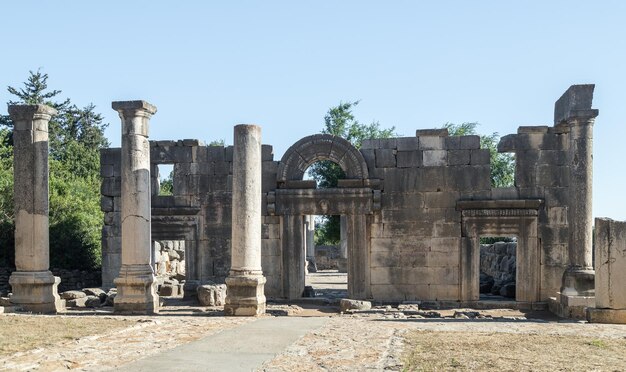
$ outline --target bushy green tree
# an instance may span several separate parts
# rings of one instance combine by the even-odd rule
[[[330,108],[324,118],[324,128],[321,133],[334,135],[346,139],[359,150],[364,139],[389,138],[396,135],[394,134],[395,126],[384,130],[377,121],[369,124],[362,124],[357,120],[351,110],[360,103],[358,101],[342,103],[337,106]],[[317,183],[318,187],[323,188],[329,188],[336,187],[339,179],[345,178],[345,172],[341,169],[339,165],[331,161],[319,161],[310,166],[308,173]],[[321,216],[316,225],[316,230],[315,237],[317,245],[332,245],[338,243],[340,239],[340,221],[339,216]]]
[[[498,133],[493,133],[490,135],[480,135],[481,148],[490,150],[491,170],[491,183],[492,187],[509,187],[514,185],[515,163],[513,155],[508,153],[498,153],[497,146],[500,138]],[[478,135],[476,128],[479,124],[475,122],[466,122],[461,124],[447,123],[443,127],[448,129],[450,135],[454,136],[469,135]]]
[[[31,72],[23,88],[8,87],[8,92],[15,96],[8,104],[45,104],[55,108],[59,112],[49,121],[50,175],[50,256],[51,267],[74,269],[97,269],[101,263],[101,230],[103,222],[103,216],[99,206],[100,198],[99,154],[100,149],[109,146],[104,134],[105,124],[101,115],[95,112],[95,106],[91,104],[82,109],[71,103],[70,99],[58,100],[59,90],[49,90],[47,83],[48,75],[39,71]],[[14,243],[13,238],[13,229],[12,142],[11,138],[13,124],[8,115],[0,116],[0,147],[0,173],[3,177],[0,183],[0,253],[0,257],[5,257],[5,264],[13,264]]]

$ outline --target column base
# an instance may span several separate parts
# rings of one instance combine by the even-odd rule
[[[145,264],[143,265],[122,265],[120,272],[120,276],[114,280],[117,289],[117,293],[114,303],[114,310],[116,313],[129,314],[154,314],[159,312],[159,297],[157,294],[157,282],[150,265]]]
[[[612,309],[604,308],[606,309],[596,308],[587,308],[587,320],[591,323],[621,324],[626,324],[626,309]]]
[[[65,301],[61,299],[58,294],[58,286],[60,282],[60,278],[55,276],[49,271],[22,272],[16,271],[11,274],[9,281],[12,288],[12,292],[11,303],[26,311],[30,311],[36,313],[56,313],[65,310]]]
[[[582,296],[584,297],[595,296],[595,272],[592,268],[576,267],[569,267],[564,273],[562,279],[562,284],[560,292],[561,294],[569,296]]]
[[[231,271],[225,281],[227,286],[227,292],[224,309],[225,316],[257,316],[265,313],[266,305],[266,298],[264,294],[264,286],[266,279],[261,272],[256,273],[242,272]]]
[[[559,292],[556,298],[552,297],[549,301],[549,310],[553,313],[562,318],[566,318],[583,320],[587,318],[587,308],[591,308],[595,306],[595,296],[575,296],[563,294]]]

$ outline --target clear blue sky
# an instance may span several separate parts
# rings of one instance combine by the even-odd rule
[[[232,144],[232,125],[239,123],[257,123],[263,127],[264,142],[274,145],[275,158],[279,159],[290,145],[302,137],[321,130],[326,109],[342,101],[362,100],[355,113],[361,122],[379,121],[383,126],[395,126],[401,135],[413,136],[416,129],[438,127],[447,122],[478,121],[480,133],[514,133],[519,125],[552,125],[553,103],[571,83],[596,83],[594,106],[601,111],[595,126],[594,191],[594,215],[626,220],[626,155],[624,151],[626,135],[626,1],[429,1],[249,1],[227,2],[191,1],[183,2],[161,1],[5,1],[0,3],[2,47],[0,75],[0,103],[10,99],[4,87],[20,85],[30,71],[40,68],[50,75],[49,85],[81,106],[93,102],[111,125],[106,134],[114,146],[120,145],[120,120],[110,106],[112,100],[145,99],[159,108],[152,120],[151,135],[152,139],[223,139]]]

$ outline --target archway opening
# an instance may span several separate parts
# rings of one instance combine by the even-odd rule
[[[304,246],[306,259],[305,272],[305,289],[303,293],[304,297],[342,298],[347,297],[348,269],[347,240],[345,216],[337,215],[305,215],[304,220]],[[345,178],[345,173],[337,163],[329,160],[321,160],[310,165],[303,178],[315,180],[317,189],[330,189],[338,187],[338,181]]]

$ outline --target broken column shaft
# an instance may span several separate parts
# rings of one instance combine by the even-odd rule
[[[13,293],[10,301],[28,311],[47,313],[54,313],[64,309],[64,302],[58,297],[57,288],[61,280],[49,271],[49,217],[48,182],[49,178],[48,153],[48,123],[52,116],[56,114],[56,110],[48,106],[40,105],[11,105],[8,109],[10,116],[14,123],[13,139],[14,143],[14,200],[15,222],[15,260],[16,270],[9,279]]]
[[[156,280],[151,263],[151,210],[150,167],[150,150],[148,138],[149,124],[149,119],[156,111],[156,107],[144,101],[112,102],[112,108],[118,112],[122,122],[121,175],[121,208],[122,262],[119,277],[113,281],[117,287],[117,294],[114,305],[116,312],[126,313],[149,314],[158,312],[159,304],[159,298],[156,292]]]
[[[264,285],[266,281],[261,269],[261,192],[262,181],[261,158],[261,127],[254,125],[236,125],[234,131],[233,173],[232,198],[232,246],[231,267],[229,275],[226,279],[227,289],[227,295],[224,311],[226,315],[245,316],[253,316],[265,313],[265,304]]]

